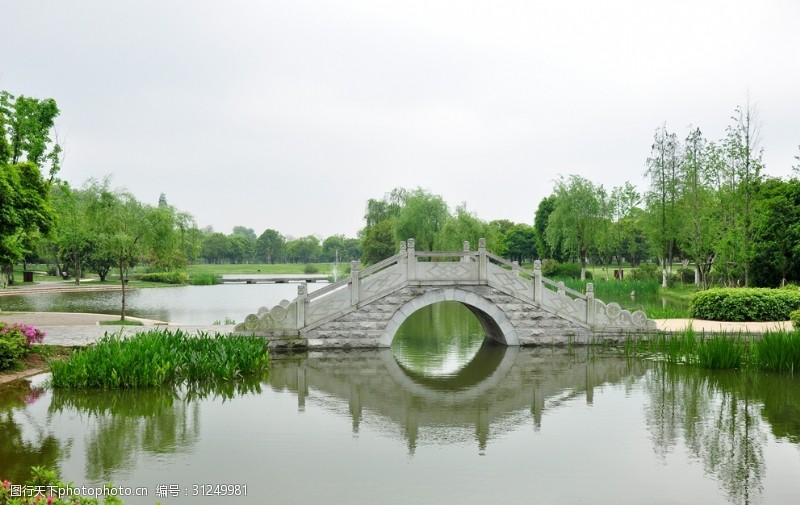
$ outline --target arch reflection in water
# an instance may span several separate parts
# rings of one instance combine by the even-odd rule
[[[421,379],[444,379],[440,382],[459,376],[462,369],[472,362],[480,350],[485,347],[487,341],[481,324],[469,309],[459,302],[450,301],[433,304],[420,309],[407,318],[397,331],[391,347],[398,364],[412,375]]]

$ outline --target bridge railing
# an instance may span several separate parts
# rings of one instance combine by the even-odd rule
[[[362,270],[356,261],[352,262],[350,277],[308,294],[306,284],[298,285],[298,297],[271,309],[263,307],[257,313],[248,316],[243,327],[248,330],[296,331],[339,316],[357,305],[375,300],[407,284],[430,285],[476,284],[489,286],[516,297],[539,305],[544,309],[585,324],[612,327],[640,326],[649,324],[646,315],[640,311],[633,313],[621,309],[617,303],[606,304],[594,298],[593,283],[587,283],[585,294],[543,276],[540,261],[535,261],[533,271],[521,267],[516,263],[487,252],[485,239],[480,239],[477,251],[470,251],[469,242],[464,242],[463,251],[416,251],[414,238],[401,243],[399,253]]]

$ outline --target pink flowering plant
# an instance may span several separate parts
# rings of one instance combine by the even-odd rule
[[[15,368],[19,366],[19,359],[29,352],[33,344],[41,343],[45,337],[45,333],[41,330],[33,326],[19,323],[11,324],[0,322],[0,370]]]

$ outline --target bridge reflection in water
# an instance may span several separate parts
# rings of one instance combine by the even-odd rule
[[[471,361],[457,373],[447,377],[427,377],[402,367],[390,349],[350,351],[309,352],[307,357],[274,361],[269,379],[271,388],[296,392],[299,409],[303,411],[310,391],[335,399],[347,399],[354,434],[358,432],[366,410],[382,418],[382,430],[391,425],[395,434],[405,439],[410,454],[428,435],[441,444],[443,437],[453,442],[476,441],[481,452],[485,451],[491,439],[532,420],[533,428],[540,429],[544,410],[571,398],[584,397],[587,403],[592,403],[594,388],[605,383],[618,383],[624,378],[643,375],[647,365],[622,358],[607,358],[597,361],[592,360],[586,349],[573,353],[550,349],[523,349],[485,344]],[[533,416],[521,415],[529,410]]]

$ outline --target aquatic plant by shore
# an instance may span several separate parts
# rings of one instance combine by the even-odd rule
[[[741,333],[732,334],[728,333],[714,334],[697,333],[691,327],[683,332],[651,336],[645,339],[629,339],[625,345],[626,354],[656,359],[677,364],[688,364],[713,369],[731,369],[744,368],[756,370],[780,372],[793,372],[800,369],[800,330],[767,332],[760,336]]]
[[[108,334],[94,346],[76,351],[68,359],[50,363],[52,373],[51,384],[54,388],[122,388],[145,387],[190,382],[232,380],[266,371],[269,361],[267,341],[257,337],[200,334],[195,336],[179,330],[160,329],[139,333],[129,338]]]

